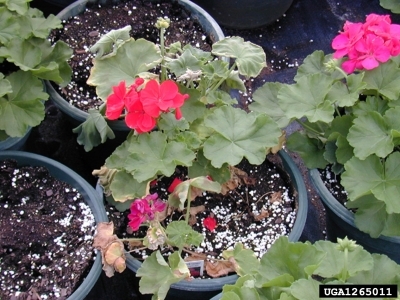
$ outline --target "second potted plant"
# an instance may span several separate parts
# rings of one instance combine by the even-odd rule
[[[398,172],[400,160],[398,133],[400,129],[398,122],[400,87],[399,76],[400,72],[399,63],[400,25],[392,24],[389,16],[369,14],[364,23],[354,23],[346,21],[342,32],[333,40],[332,45],[336,52],[332,55],[326,55],[321,51],[316,51],[307,57],[299,68],[293,84],[266,83],[254,97],[257,102],[250,106],[255,111],[263,111],[269,113],[273,107],[274,117],[284,128],[289,122],[294,120],[302,125],[302,130],[294,133],[287,140],[287,148],[300,154],[309,169],[324,169],[330,164],[332,178],[337,177],[347,193],[347,200],[339,206],[341,211],[347,211],[345,219],[354,221],[348,221],[334,234],[348,235],[370,251],[386,253],[396,261],[400,260],[398,249],[400,242],[400,203],[398,197],[400,177]],[[347,227],[352,228],[352,234],[342,231]],[[317,170],[311,171],[312,178],[317,178]],[[357,228],[364,233],[356,237]],[[332,204],[325,203],[328,209],[332,208]],[[373,239],[369,241],[365,240],[368,235]],[[321,195],[323,202],[327,198]],[[340,219],[336,214],[336,222]]]
[[[29,7],[29,1],[19,1],[18,3],[8,1],[0,3],[0,17],[5,27],[1,29],[2,33],[0,39],[0,83],[1,87],[0,94],[0,150],[15,149],[23,146],[23,137],[30,132],[30,128],[38,125],[44,119],[45,113],[44,102],[49,97],[44,88],[43,80],[53,81],[63,86],[69,82],[71,77],[71,69],[67,62],[73,52],[65,42],[58,42],[53,45],[47,40],[50,30],[62,27],[61,21],[53,15],[44,18],[42,11]]]

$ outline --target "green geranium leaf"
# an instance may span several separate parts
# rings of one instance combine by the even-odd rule
[[[77,127],[73,129],[73,132],[78,134],[77,141],[79,145],[84,145],[85,151],[89,151],[100,144],[105,142],[108,139],[114,139],[115,136],[112,130],[109,126],[103,115],[100,114],[98,110],[93,109],[89,109],[87,119],[81,124]]]
[[[20,32],[20,27],[19,23],[15,21],[15,17],[11,12],[10,13],[6,7],[0,7],[0,44],[5,44],[9,41],[17,37],[18,32]]]
[[[308,278],[317,268],[326,255],[325,253],[317,249],[309,243],[305,243],[297,242],[293,243],[288,240],[287,236],[282,236],[276,240],[269,250],[265,253],[261,259],[261,266],[259,270],[259,274],[263,282],[271,280],[279,276],[286,274],[292,276],[295,281],[302,278]],[[277,264],[277,260],[282,263]],[[285,256],[285,260],[281,259]],[[256,281],[260,281],[258,277]]]
[[[296,131],[289,136],[287,140],[286,145],[288,149],[295,152],[299,154],[303,160],[306,166],[311,169],[318,168],[324,169],[329,162],[324,158],[324,150],[321,145],[321,143],[317,139],[308,137],[305,133],[303,133]]]
[[[314,273],[325,278],[335,278],[344,282],[349,278],[361,271],[370,270],[373,266],[373,261],[370,254],[360,246],[356,247],[353,251],[349,251],[346,257],[345,253],[337,248],[337,244],[329,241],[317,241],[314,245],[317,249],[326,253],[326,257],[321,262],[319,266]]]
[[[327,100],[332,103],[337,103],[338,106],[342,107],[346,107],[346,106],[350,107],[354,105],[359,99],[359,95],[362,90],[366,87],[366,83],[363,82],[364,73],[360,73],[358,74],[352,74],[348,75],[347,80],[347,85],[340,81],[333,83],[332,87],[327,96]]]
[[[299,78],[296,84],[288,85],[283,85],[279,92],[278,96],[280,105],[288,118],[296,118],[300,119],[305,116],[311,122],[323,121],[324,122],[329,123],[333,120],[334,108],[332,104],[328,101],[326,101],[326,97],[331,88],[333,81],[330,77],[322,74],[311,74],[313,75],[304,76]]]
[[[142,182],[140,183],[134,179],[132,175],[124,171],[118,171],[114,176],[110,186],[114,200],[120,202],[125,202],[131,199],[140,198],[146,194],[147,182]]]
[[[208,115],[205,120],[205,125],[211,128],[215,131],[210,138],[207,139],[204,144],[204,156],[209,159],[214,167],[220,168],[223,164],[227,163],[234,166],[241,162],[245,156],[251,164],[260,164],[265,160],[266,154],[266,148],[274,146],[278,144],[278,140],[281,135],[281,131],[273,120],[265,115],[258,115],[254,113],[247,113],[242,110],[235,109],[231,106],[225,106],[214,110],[212,114]]]
[[[290,288],[290,291],[293,296],[297,299],[318,300],[320,300],[319,295],[319,287],[320,283],[317,281],[311,278],[307,279],[301,279],[294,282]]]
[[[183,118],[179,119],[178,121],[173,113],[165,113],[163,114],[162,114],[157,124],[159,129],[160,130],[161,130],[166,134],[169,139],[174,139],[175,136],[181,132],[187,129],[189,129],[189,123]]]
[[[161,57],[159,48],[154,44],[144,39],[140,39],[136,40],[129,40],[119,47],[115,56],[111,56],[100,60],[95,60],[91,74],[86,82],[90,85],[96,86],[96,94],[105,101],[112,91],[112,87],[118,85],[121,81],[125,80],[127,86],[133,83],[138,74],[150,70],[156,66],[161,62]]]
[[[96,54],[96,59],[102,58],[104,54],[110,53],[114,48],[114,52],[118,49],[113,46],[119,44],[123,41],[130,39],[130,35],[129,33],[131,29],[131,25],[128,25],[124,27],[116,30],[112,30],[106,34],[101,37],[89,50],[91,52]]]
[[[364,283],[373,284],[393,284],[400,285],[400,265],[397,264],[392,260],[385,255],[377,254],[372,254],[373,264],[373,268],[360,272],[354,276],[348,279],[348,283],[357,284],[366,284]]]
[[[357,227],[362,231],[368,233],[372,238],[377,238],[381,235],[392,236],[400,236],[400,228],[399,224],[400,220],[400,214],[388,214],[386,210],[386,206],[385,202],[379,200],[371,194],[363,196],[354,201],[347,202],[347,208],[356,208],[355,219],[355,223]]]
[[[41,17],[30,18],[31,29],[33,36],[43,39],[47,39],[51,30],[57,28],[62,28],[62,25],[61,21],[57,16],[50,14],[47,18]]]
[[[223,288],[223,296],[220,300],[231,300],[235,299],[240,300],[247,300],[251,299],[258,300],[264,299],[266,298],[261,298],[259,294],[259,290],[255,286],[255,280],[253,276],[248,274],[238,278],[235,285],[225,285]]]
[[[108,169],[126,170],[125,169],[126,164],[127,166],[127,161],[129,158],[129,156],[132,152],[130,148],[135,146],[137,142],[137,136],[133,135],[134,134],[129,134],[126,140],[114,150],[114,151],[106,160],[105,164]]]
[[[2,1],[0,2],[4,3],[9,10],[14,11],[21,15],[27,13],[29,8],[28,1],[24,0],[16,0],[14,1]]]
[[[183,94],[189,94],[189,99],[186,100],[181,108],[181,110],[182,114],[185,119],[186,120],[191,123],[195,120],[201,118],[206,114],[207,110],[206,106],[201,102],[199,100],[201,96],[200,91],[196,89],[191,89],[180,86],[179,91]]]
[[[26,71],[33,69],[41,62],[42,52],[37,46],[29,40],[23,40],[19,38],[13,38],[7,45],[7,47],[0,48],[0,56],[5,57],[8,61],[13,63],[21,69],[21,70]]]
[[[204,239],[202,234],[192,229],[192,227],[188,225],[186,221],[174,221],[169,223],[166,229],[166,233],[168,237],[169,242],[172,245],[181,249],[184,247],[196,246],[196,247],[200,245]]]
[[[174,59],[171,60],[167,62],[167,68],[172,72],[178,77],[184,74],[189,70],[193,71],[197,71],[201,69],[202,63],[197,57],[193,55],[191,51],[187,48],[178,58]]]
[[[215,104],[216,106],[220,106],[226,104],[230,105],[231,104],[236,104],[237,102],[237,100],[232,98],[231,95],[224,91],[220,90],[216,90],[208,93],[206,98],[208,104]]]
[[[263,68],[266,67],[266,56],[263,48],[257,45],[250,42],[245,42],[243,38],[239,37],[230,37],[217,42],[212,45],[212,54],[219,56],[225,57],[229,57],[234,58],[240,74],[246,76],[247,78],[252,77],[258,76]]]
[[[249,109],[255,112],[265,113],[275,120],[280,128],[283,128],[289,125],[290,119],[286,117],[286,115],[281,108],[279,104],[278,97],[278,93],[283,84],[278,82],[273,83],[271,82],[267,82],[259,88],[254,92],[253,97],[254,102],[249,105]]]
[[[366,100],[365,101],[361,101],[352,108],[352,112],[357,116],[366,114],[367,113],[372,111],[377,112],[382,115],[383,115],[388,108],[389,108],[388,101],[379,97],[371,96],[367,96]]]
[[[247,274],[255,274],[258,270],[260,266],[260,262],[252,250],[245,249],[242,243],[237,243],[233,250],[225,250],[222,255],[226,260],[233,258],[235,263],[233,264],[236,273],[240,276],[244,276]]]
[[[364,115],[358,117],[353,120],[354,125],[349,129],[348,139],[349,143],[354,149],[354,155],[362,160],[371,154],[375,154],[380,157],[385,157],[392,152],[394,146],[392,137],[390,133],[390,128],[385,120],[385,118],[376,112],[369,112]]]
[[[44,109],[44,101],[49,97],[43,90],[43,83],[30,73],[19,70],[6,77],[6,80],[12,85],[12,92],[0,98],[0,130],[4,130],[10,137],[20,137],[25,134],[29,126],[33,127],[39,125],[44,118],[45,114]]]
[[[331,76],[336,79],[343,78],[343,74],[338,71],[333,71],[333,73],[327,69],[326,64],[327,63],[332,60],[332,54],[324,55],[324,52],[321,50],[316,50],[305,58],[303,62],[299,67],[296,75],[293,79],[297,82],[301,77],[310,75],[311,74],[323,74]]]
[[[176,165],[191,166],[195,156],[193,152],[187,148],[186,144],[174,141],[167,143],[167,138],[165,134],[156,131],[149,134],[143,134],[139,135],[137,142],[129,159],[126,163],[126,170],[129,172],[135,173],[135,178],[140,182],[146,181],[158,175],[171,176],[175,171]]]
[[[138,270],[136,275],[141,278],[139,284],[139,291],[143,294],[154,294],[155,299],[159,299],[162,300],[166,298],[169,289],[172,284],[180,281],[190,276],[190,272],[182,258],[180,257],[178,252],[175,252],[169,256],[169,265],[164,259],[159,251],[154,252],[146,259]]]
[[[381,64],[376,68],[365,73],[364,80],[367,84],[367,89],[377,90],[382,95],[392,100],[397,100],[400,96],[400,91],[398,87],[400,86],[400,69],[394,61],[390,60],[388,62]]]
[[[193,178],[201,176],[209,176],[215,181],[220,183],[224,183],[229,180],[231,175],[229,169],[228,164],[224,164],[221,168],[216,168],[212,166],[210,161],[204,157],[202,149],[199,149],[196,160],[194,161],[192,166],[188,168],[188,172],[189,178]]]
[[[224,83],[224,84],[223,88],[229,92],[232,89],[236,89],[245,92],[246,90],[245,84],[240,76],[240,74],[238,71],[232,70],[229,74]],[[225,87],[227,87],[229,88],[225,88]]]
[[[193,188],[202,189],[200,190],[218,193],[222,192],[221,191],[221,187],[219,183],[214,181],[209,180],[206,176],[198,177],[184,181],[176,186],[174,191],[170,195],[168,200],[171,206],[175,207],[179,207],[181,210],[184,209],[184,205],[187,199],[191,199],[191,195],[188,193],[193,192]]]
[[[12,93],[12,86],[9,80],[5,79],[3,74],[1,72],[0,74],[0,97],[3,97],[4,95]]]
[[[383,8],[391,10],[394,13],[400,13],[400,1],[398,0],[380,0],[380,4]]]
[[[400,213],[400,202],[396,200],[400,192],[400,152],[394,152],[388,156],[384,164],[381,161],[377,156],[372,155],[363,160],[354,157],[345,163],[345,171],[342,175],[341,183],[347,192],[350,200],[355,200],[362,196],[372,193],[379,200],[383,201],[386,205],[386,209],[389,214],[394,213]]]

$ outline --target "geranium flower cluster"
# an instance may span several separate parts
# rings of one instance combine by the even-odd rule
[[[152,130],[156,125],[156,121],[160,114],[174,110],[176,118],[180,119],[182,116],[180,108],[189,95],[179,93],[177,84],[171,80],[167,80],[161,83],[154,79],[149,80],[146,84],[143,78],[138,78],[127,89],[125,81],[121,81],[118,86],[113,86],[113,93],[107,98],[106,107],[106,117],[110,120],[118,119],[125,109],[125,121],[128,127],[134,129],[139,133],[148,132]]]
[[[128,225],[133,229],[131,230],[137,231],[142,223],[154,220],[156,212],[162,212],[166,208],[166,204],[162,200],[158,198],[158,193],[153,193],[155,194],[150,194],[141,199],[136,199],[131,205],[130,209],[130,213],[128,216],[129,221]]]
[[[332,40],[332,48],[337,51],[334,54],[334,58],[338,59],[347,56],[348,58],[342,65],[342,69],[349,74],[356,70],[370,70],[378,67],[379,63],[383,63],[389,60],[391,56],[396,56],[400,54],[400,25],[395,24],[391,24],[391,20],[389,15],[383,15],[371,14],[366,17],[366,23],[353,23],[346,20],[342,32]]]

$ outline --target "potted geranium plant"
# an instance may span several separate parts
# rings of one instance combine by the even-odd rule
[[[373,254],[369,253],[354,241],[347,238],[337,239],[336,243],[328,241],[318,241],[313,244],[306,242],[289,242],[286,237],[281,236],[261,260],[257,260],[251,250],[245,249],[239,245],[232,251],[226,251],[225,256],[235,260],[238,273],[241,276],[234,285],[226,285],[221,293],[211,300],[252,299],[301,299],[321,299],[320,289],[322,284],[325,290],[324,295],[329,296],[351,296],[354,292],[361,296],[374,296],[378,298],[397,298],[400,294],[395,292],[400,285],[400,280],[398,276],[400,270],[400,266],[385,255]],[[337,293],[329,287],[336,287],[341,286],[342,290]],[[355,285],[364,285],[359,289],[351,289]],[[375,274],[384,274],[384,276],[375,276]]]
[[[44,88],[43,80],[51,80],[63,86],[69,82],[71,75],[71,69],[67,62],[73,52],[65,42],[58,42],[53,45],[47,40],[50,30],[62,27],[61,21],[53,15],[44,18],[42,11],[30,7],[28,1],[3,1],[0,5],[0,18],[2,22],[0,26],[0,83],[1,87],[0,96],[0,141],[13,138],[23,137],[31,127],[36,126],[43,120],[45,115],[44,102],[49,97]],[[10,143],[10,149],[14,143]]]
[[[371,14],[366,17],[365,23],[354,23],[346,21],[343,30],[332,40],[333,54],[326,55],[321,51],[316,51],[307,57],[299,68],[293,84],[266,83],[254,97],[257,102],[250,106],[255,111],[273,111],[275,117],[283,127],[294,120],[302,125],[302,130],[289,136],[286,146],[291,150],[299,153],[309,169],[324,169],[328,164],[338,177],[347,194],[349,200],[344,204],[355,212],[354,216],[341,205],[350,223],[354,223],[358,229],[366,234],[356,240],[372,251],[383,251],[394,259],[399,261],[398,247],[400,242],[400,203],[398,197],[400,176],[398,172],[400,160],[399,145],[399,122],[400,70],[399,65],[400,25],[391,24],[390,16]],[[368,235],[375,239],[367,242],[363,239]],[[315,179],[318,171],[314,170],[310,172]],[[382,242],[386,245],[379,249],[377,245]],[[345,229],[341,227],[342,235]]]
[[[122,211],[130,209],[129,220],[130,231],[136,231],[143,225],[149,226],[145,236],[127,240],[132,248],[145,246],[153,251],[140,266],[136,274],[141,277],[139,290],[143,293],[152,293],[160,299],[165,298],[171,284],[190,278],[189,269],[181,256],[182,250],[202,244],[203,236],[189,225],[192,217],[198,213],[192,210],[192,202],[203,190],[216,193],[237,186],[246,176],[236,168],[245,158],[251,165],[259,165],[266,161],[268,152],[276,153],[281,147],[282,132],[274,121],[264,113],[248,113],[235,104],[229,93],[232,89],[245,89],[241,76],[256,77],[266,65],[266,57],[262,48],[239,37],[226,38],[213,44],[211,52],[206,52],[189,45],[182,46],[178,43],[165,47],[163,43],[165,31],[169,25],[169,19],[159,18],[156,25],[160,30],[160,46],[148,41],[129,37],[129,27],[112,31],[101,38],[90,50],[97,53],[88,83],[96,86],[98,96],[105,101],[104,110],[89,110],[89,118],[76,129],[79,141],[85,145],[93,146],[92,137],[98,140],[106,139],[111,129],[107,125],[106,119],[124,118],[126,123],[132,130],[125,141],[111,155],[100,170],[96,170],[92,173],[98,176],[107,196],[112,196],[112,202]],[[104,268],[111,275],[114,268],[121,272],[125,267],[125,252],[121,240],[113,234],[113,224],[101,224],[95,245],[103,252]],[[167,205],[159,199],[161,195],[149,192],[157,179],[173,176],[180,167],[187,168],[188,176],[173,182],[168,188],[171,192]],[[306,208],[306,192],[299,172],[295,185],[304,202],[300,203],[303,219],[299,218],[293,226],[300,228],[296,234],[296,240],[300,235],[305,222]],[[161,223],[168,210],[180,212],[179,220],[173,220],[167,226]],[[203,221],[205,230],[214,231],[219,222],[211,215]],[[218,288],[212,288],[210,280],[203,280],[202,289],[220,290],[224,283],[231,282],[237,279],[228,277]],[[159,250],[168,248],[177,250],[166,261]],[[269,211],[260,209],[259,220],[268,218]],[[282,196],[275,195],[274,205],[284,202]],[[233,268],[222,267],[219,274],[228,274]],[[282,153],[283,160],[289,159]],[[231,65],[227,58],[233,59]]]

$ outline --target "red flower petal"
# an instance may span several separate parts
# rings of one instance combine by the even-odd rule
[[[205,227],[209,230],[213,232],[217,224],[217,221],[214,219],[216,218],[208,217],[204,219],[203,223],[204,227]]]
[[[174,178],[173,182],[171,184],[168,188],[168,192],[171,193],[173,192],[176,186],[182,182],[184,182],[178,178]]]
[[[108,96],[106,104],[106,117],[110,120],[114,120],[119,118],[121,114],[124,107],[125,102],[124,100],[126,93],[126,88],[125,81],[121,81],[118,86],[113,86],[113,93],[109,96]]]

